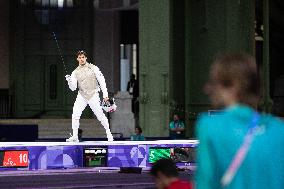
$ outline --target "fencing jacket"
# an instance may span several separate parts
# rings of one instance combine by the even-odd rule
[[[77,82],[78,84],[79,92],[85,99],[90,100],[95,93],[100,91],[100,89],[102,90],[103,94],[103,98],[109,97],[108,96],[108,94],[106,86],[105,79],[103,75],[97,66],[94,65],[86,62],[83,66],[80,65],[73,71],[71,75],[71,79],[68,83],[69,87],[72,91],[75,91],[77,87]]]

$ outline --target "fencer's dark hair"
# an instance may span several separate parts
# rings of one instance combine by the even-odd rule
[[[178,172],[177,168],[175,164],[171,159],[164,158],[155,162],[152,167],[150,172],[153,176],[157,177],[158,173],[159,172],[168,177],[176,177],[178,176]]]
[[[142,133],[142,128],[139,126],[134,127],[137,129],[138,129],[139,133]]]
[[[76,54],[77,58],[79,55],[83,55],[87,57],[87,53],[85,51],[81,50],[79,50]]]

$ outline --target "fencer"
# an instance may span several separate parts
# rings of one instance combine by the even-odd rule
[[[113,137],[109,127],[109,123],[107,118],[103,112],[102,108],[100,105],[99,91],[101,90],[103,94],[103,101],[108,101],[108,93],[106,85],[104,76],[103,75],[98,67],[92,64],[87,62],[87,55],[85,51],[78,51],[77,54],[77,60],[79,64],[77,68],[73,71],[71,75],[66,75],[65,77],[68,83],[68,85],[71,91],[75,91],[78,83],[78,89],[79,89],[77,97],[73,107],[72,120],[72,127],[73,133],[70,138],[66,139],[67,142],[79,142],[78,137],[79,122],[82,113],[88,104],[95,115],[105,129],[108,141],[113,141]]]

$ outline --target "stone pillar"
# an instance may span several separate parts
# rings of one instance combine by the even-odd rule
[[[3,0],[5,1],[0,1],[0,25],[1,23],[0,38],[1,42],[0,47],[0,57],[1,61],[0,68],[0,89],[5,88],[5,89],[9,88],[9,44],[10,46],[9,37],[9,26],[10,22],[9,11],[9,1],[7,0]]]
[[[132,96],[127,92],[119,92],[114,96],[117,107],[117,110],[113,113],[111,115],[110,123],[111,131],[114,133],[122,133],[124,137],[130,137],[130,135],[134,133],[135,123],[134,119],[134,115],[131,111],[131,102]]]
[[[140,101],[139,110],[139,124],[143,130],[143,134],[148,137],[167,137],[169,134],[169,90],[170,92],[169,83],[169,73],[171,57],[171,44],[172,40],[170,35],[171,31],[170,27],[171,3],[173,1],[167,0],[140,0],[139,3],[139,62],[140,65],[139,70],[139,103]]]
[[[262,98],[260,102],[260,106],[262,110],[263,111],[268,113],[271,112],[272,108],[273,102],[270,96],[270,67],[269,48],[269,2],[268,0],[264,0],[263,3],[263,23],[264,27],[263,54],[263,58],[262,73],[263,82],[262,80],[263,85],[262,94]]]

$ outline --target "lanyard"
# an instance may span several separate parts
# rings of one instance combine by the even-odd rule
[[[253,115],[253,117],[248,131],[241,146],[238,150],[232,161],[223,176],[222,175],[221,184],[224,188],[225,187],[230,184],[240,166],[245,158],[250,147],[257,130],[259,126],[258,127],[258,122],[260,118],[260,116],[256,111]]]

